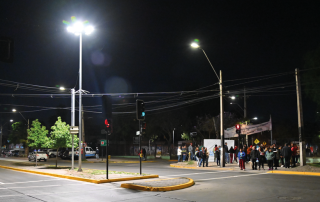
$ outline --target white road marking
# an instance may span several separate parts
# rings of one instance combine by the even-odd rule
[[[258,173],[260,174],[255,174],[241,175],[232,176],[222,177],[213,178],[201,179],[197,179],[193,181],[204,181],[218,179],[224,179],[231,178],[244,177],[249,176],[260,175],[269,174],[267,173]]]
[[[0,182],[0,184],[6,184],[1,182]]]
[[[31,181],[18,182],[8,183],[1,183],[0,181],[0,184],[16,184],[27,183],[38,182],[51,181],[55,181],[64,180],[62,179],[52,179],[50,180],[45,180]]]
[[[170,175],[160,176],[163,177],[172,177],[176,176],[189,175],[194,175],[205,174],[214,173],[212,174],[216,173],[219,174],[217,173],[230,172],[228,171],[219,171],[215,172],[209,172],[195,173],[180,174],[176,175]]]

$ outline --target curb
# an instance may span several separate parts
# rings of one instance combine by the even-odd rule
[[[193,180],[190,178],[186,178],[189,179],[189,182],[183,184],[171,186],[163,187],[151,187],[138,185],[130,184],[124,183],[126,184],[121,184],[121,187],[124,188],[139,190],[144,191],[170,191],[177,190],[189,187],[195,184]],[[174,179],[178,179],[176,178],[171,178]]]
[[[55,177],[64,178],[72,180],[82,181],[87,182],[98,184],[102,183],[106,183],[122,181],[138,180],[142,179],[155,178],[160,178],[158,177],[160,176],[156,175],[140,176],[136,177],[118,178],[114,179],[96,180],[92,179],[84,178],[79,177],[71,176],[56,174],[49,173],[36,171],[11,167],[5,166],[1,166],[0,164],[0,168],[8,169],[18,171],[31,173],[36,174],[51,176]]]
[[[281,174],[296,175],[305,175],[316,176],[320,176],[320,173],[312,172],[306,172],[290,171],[270,171],[266,173]]]

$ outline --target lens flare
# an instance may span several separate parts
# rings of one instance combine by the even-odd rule
[[[198,39],[194,39],[194,42],[199,43],[199,40]]]
[[[72,16],[71,19],[72,22],[75,22],[76,21],[76,17],[74,16]]]
[[[71,24],[67,21],[65,20],[61,21],[63,22],[63,24],[67,25]]]

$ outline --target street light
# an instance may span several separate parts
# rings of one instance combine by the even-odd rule
[[[255,117],[252,119],[256,120],[259,118]]]
[[[225,167],[224,154],[224,136],[223,119],[224,114],[223,105],[223,94],[222,77],[222,72],[220,69],[220,77],[219,77],[210,61],[205,52],[199,45],[198,42],[197,38],[192,44],[191,42],[191,47],[199,49],[201,49],[204,54],[206,57],[209,63],[217,77],[219,81],[220,89],[220,125],[221,143],[221,163],[222,161],[221,165],[220,163],[221,167]]]
[[[84,22],[80,21],[75,21],[75,17],[70,18],[74,21],[73,24],[67,27],[67,31],[74,34],[79,37],[79,92],[79,141],[79,156],[78,160],[79,164],[78,172],[82,172],[82,167],[81,169],[82,164],[81,151],[82,143],[81,145],[82,139],[82,37],[83,33],[87,35],[91,34],[94,30],[94,26],[87,26],[87,21]]]
[[[237,98],[234,96],[229,97],[233,100],[235,100]]]
[[[2,153],[2,141],[3,127],[7,124],[11,122],[13,122],[13,121],[11,118],[10,121],[7,122],[2,125],[1,126],[0,140],[0,157]]]

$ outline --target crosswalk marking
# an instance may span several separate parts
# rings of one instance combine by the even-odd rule
[[[254,174],[240,175],[233,176],[219,177],[213,178],[201,179],[197,179],[193,181],[205,181],[219,179],[235,178],[240,177],[252,176],[256,175],[260,175],[269,174],[267,173],[260,173],[258,174]]]

